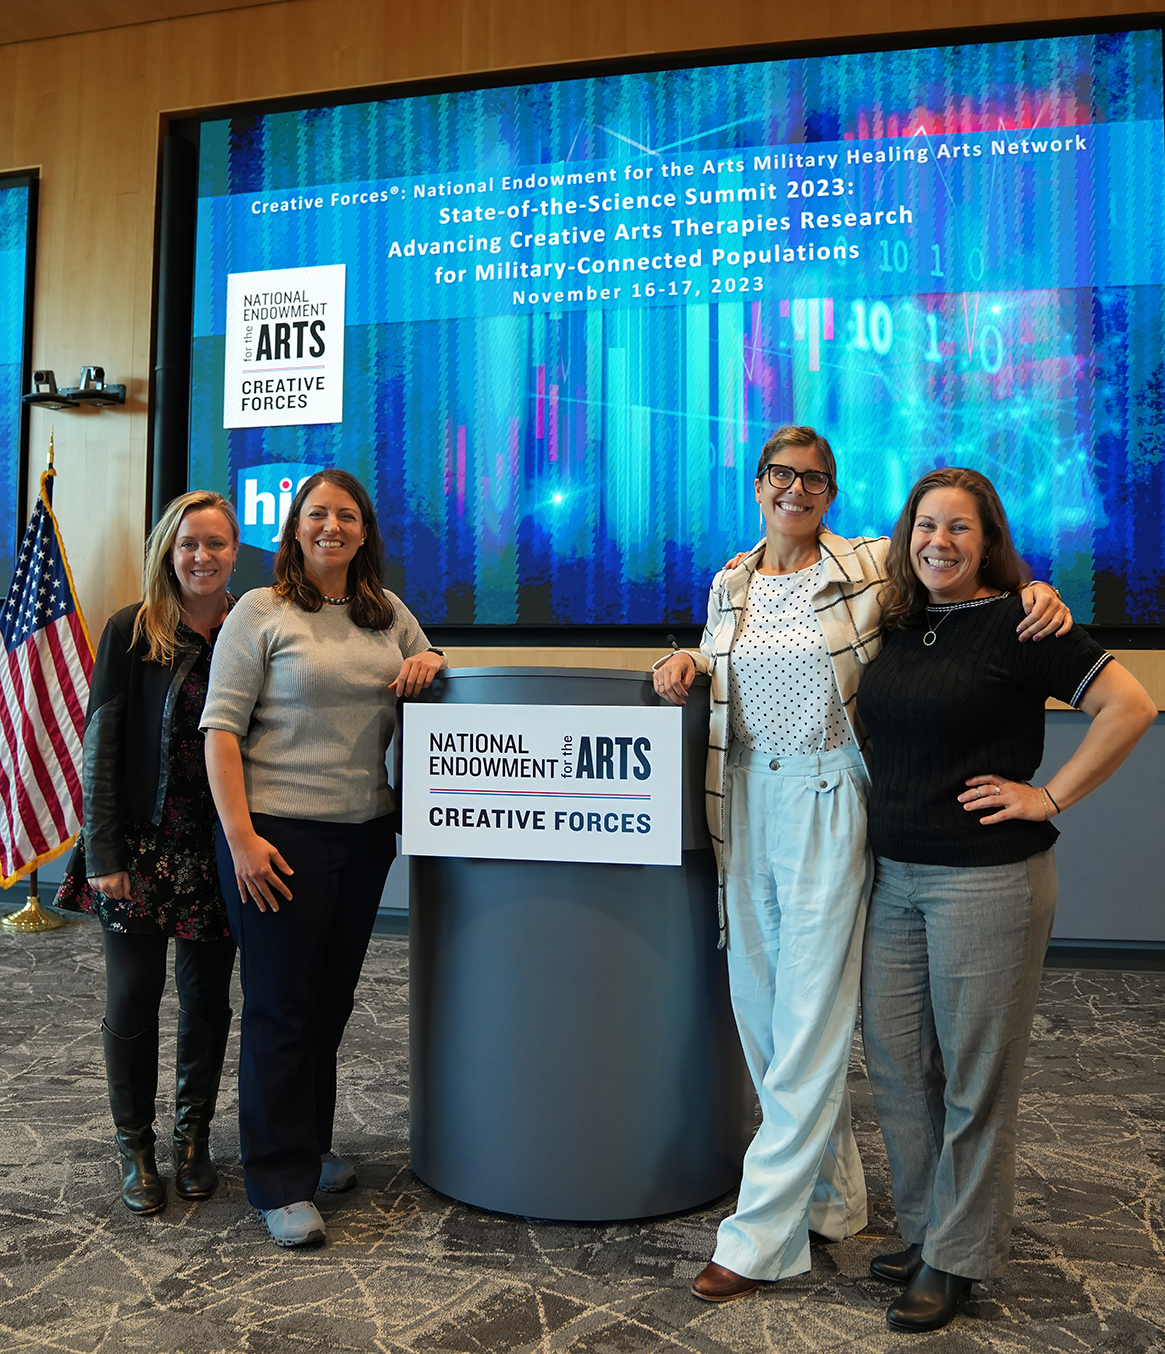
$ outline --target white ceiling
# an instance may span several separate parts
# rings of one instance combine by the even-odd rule
[[[248,8],[255,5],[276,3],[280,0],[174,0],[0,0],[0,44],[26,41],[226,10]]]

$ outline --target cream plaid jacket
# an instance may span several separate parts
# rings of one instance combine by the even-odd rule
[[[818,536],[825,565],[820,586],[812,601],[824,632],[845,712],[859,750],[868,740],[856,713],[856,693],[862,670],[880,651],[883,619],[878,595],[886,579],[885,566],[889,543],[888,537],[845,539],[824,529]],[[705,785],[707,818],[718,865],[721,947],[726,942],[723,903],[723,803],[726,760],[730,739],[728,659],[743,617],[748,589],[764,550],[763,539],[733,570],[724,569],[714,578],[709,595],[708,619],[698,652],[691,652],[698,671],[711,677],[711,711]]]

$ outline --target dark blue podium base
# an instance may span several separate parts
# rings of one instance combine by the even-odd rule
[[[672,1213],[707,1203],[736,1186],[751,1127],[753,1099],[730,1008],[724,952],[717,950],[715,863],[704,817],[703,777],[708,735],[707,678],[701,678],[683,713],[683,863],[676,867],[415,857],[410,862],[411,1157],[414,1173],[436,1190],[473,1205],[515,1215],[560,1220],[616,1220]],[[567,669],[462,669],[439,678],[421,699],[451,703],[654,706],[660,702],[644,673]]]
[[[426,1184],[458,1200],[505,1213],[559,1220],[614,1220],[674,1213],[713,1200],[736,1186],[751,1124],[751,1094],[729,1005],[724,954],[716,949],[715,882],[712,852],[686,852],[684,868],[413,858],[410,925],[411,1167]]]

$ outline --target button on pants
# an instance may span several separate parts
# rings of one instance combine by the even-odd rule
[[[1053,924],[1057,887],[1052,849],[1016,863],[975,868],[912,864],[879,858],[867,932],[863,989],[863,1030],[868,1072],[889,1160],[900,1233],[906,1243],[923,1243],[922,1258],[933,1267],[974,1280],[999,1276],[1006,1265],[1013,1221],[1017,1118],[1021,1080],[1036,1004],[1044,955]]]
[[[733,746],[726,767],[724,856],[730,990],[740,1038],[761,1105],[762,1123],[745,1156],[736,1212],[720,1225],[714,1260],[740,1275],[771,1281],[809,1270],[809,1227],[835,1240],[861,1230],[867,1221],[865,1180],[850,1123],[846,1078],[859,990],[863,925],[872,882],[872,864],[866,844],[867,773],[857,748],[777,758]]]

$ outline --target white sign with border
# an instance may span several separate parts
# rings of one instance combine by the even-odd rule
[[[343,400],[345,265],[339,264],[228,274],[225,335],[224,428],[309,425],[342,422]]]
[[[407,855],[672,865],[681,864],[682,711],[678,707],[572,706],[410,703],[404,708],[402,846]]]

